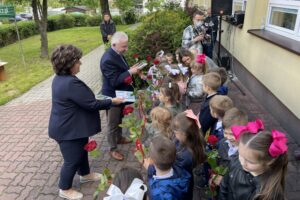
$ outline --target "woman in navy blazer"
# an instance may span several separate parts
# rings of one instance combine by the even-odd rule
[[[68,199],[79,199],[83,197],[82,193],[72,189],[72,184],[76,171],[80,176],[80,182],[96,181],[100,179],[100,174],[96,173],[90,173],[88,158],[88,152],[84,150],[84,146],[88,143],[89,137],[101,131],[100,123],[99,110],[105,109],[109,109],[112,104],[118,104],[123,102],[123,100],[119,98],[114,98],[100,101],[95,99],[94,93],[92,91],[87,85],[75,76],[79,71],[81,63],[80,60],[82,54],[81,50],[71,45],[61,45],[54,50],[51,57],[51,61],[56,75],[53,80],[52,85],[52,106],[49,124],[49,137],[55,139],[59,145],[64,161],[63,165],[61,169],[59,185],[59,196]]]

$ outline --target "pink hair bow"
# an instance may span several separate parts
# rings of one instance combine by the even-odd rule
[[[269,148],[269,152],[272,157],[276,157],[286,152],[287,152],[288,148],[287,144],[287,140],[286,135],[276,130],[272,130],[272,135],[273,141],[270,146]]]
[[[200,122],[199,122],[198,118],[191,109],[184,111],[186,115],[186,117],[187,117],[195,121],[199,129],[201,128]]]
[[[241,134],[245,132],[249,132],[255,134],[257,134],[260,130],[264,130],[264,125],[261,119],[256,119],[255,121],[251,122],[250,122],[245,126],[232,126],[231,129],[236,140],[238,140]]]
[[[199,63],[205,64],[206,59],[206,55],[204,54],[199,54],[200,55],[197,55],[195,60],[198,64]]]

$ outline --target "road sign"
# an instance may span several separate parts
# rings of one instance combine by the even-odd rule
[[[13,6],[11,5],[0,5],[0,18],[14,18],[15,16],[15,11]]]

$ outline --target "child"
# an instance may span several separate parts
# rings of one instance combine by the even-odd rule
[[[198,114],[200,111],[201,102],[203,101],[203,84],[202,80],[203,76],[206,72],[207,68],[207,65],[205,61],[205,55],[203,54],[199,54],[201,55],[197,55],[196,59],[191,64],[191,69],[192,75],[190,79],[189,80],[187,87],[187,92],[188,102],[187,104],[188,108],[193,110],[194,114]]]
[[[149,123],[146,123],[145,128],[146,129],[145,136],[143,144],[148,147],[153,137],[160,135],[164,136],[172,140],[173,138],[173,133],[171,129],[172,115],[170,111],[167,109],[159,106],[154,108],[153,108],[150,113],[151,121],[153,122]]]
[[[174,58],[172,54],[171,53],[167,53],[165,56],[167,60],[168,64],[171,64],[169,65],[173,64]]]
[[[288,161],[287,150],[288,148],[286,144],[287,140],[284,134],[272,129],[272,132],[266,131],[254,131],[248,127],[244,127],[233,126],[232,130],[235,137],[239,142],[238,150],[239,152],[239,156],[236,160],[231,162],[229,169],[229,173],[224,177],[221,183],[219,200],[226,200],[255,199],[264,200],[281,200],[285,199],[284,195],[285,177]]]
[[[172,123],[173,130],[176,138],[175,142],[176,148],[176,162],[175,160],[176,165],[186,170],[191,174],[193,179],[197,180],[197,185],[199,181],[200,182],[207,182],[208,178],[203,174],[199,173],[200,169],[205,170],[203,164],[206,158],[204,151],[204,140],[201,131],[199,122],[197,116],[195,116],[192,110],[187,110],[179,114],[175,117]],[[193,192],[194,182],[191,182],[191,190],[189,193],[189,199],[193,199],[192,197]],[[197,173],[194,175],[193,170],[194,172],[196,168]]]
[[[110,197],[104,197],[104,200],[126,199],[142,200],[146,200],[147,199],[146,190],[147,192],[147,187],[144,183],[142,175],[140,172],[133,168],[127,167],[125,167],[118,171],[113,180],[113,182],[110,186],[107,192],[108,196]]]
[[[222,120],[222,123],[224,131],[224,137],[223,139],[219,141],[219,144],[218,151],[220,159],[219,158],[219,163],[224,166],[228,166],[230,161],[231,157],[237,154],[238,150],[238,145],[235,139],[234,138],[231,128],[234,125],[246,125],[248,121],[248,118],[246,113],[242,111],[235,107],[233,107],[225,112],[225,114]]]
[[[153,139],[151,143],[149,152],[150,158],[144,160],[144,166],[148,171],[148,180],[149,192],[150,200],[164,200],[162,199],[171,200],[187,200],[188,192],[190,188],[191,175],[185,170],[175,165],[173,165],[175,161],[176,157],[176,148],[173,142],[165,137],[161,136],[158,136]]]
[[[179,88],[177,84],[173,82],[169,82],[167,83],[163,83],[160,88],[159,98],[161,106],[167,108],[171,113],[173,117],[178,114],[181,110],[179,102],[180,100],[180,95]]]
[[[233,103],[231,99],[227,96],[221,95],[216,95],[210,100],[209,105],[212,118],[213,117],[218,119],[217,123],[214,126],[211,131],[211,134],[216,135],[219,142],[224,136],[222,122],[222,120],[225,114],[225,112],[233,107]]]
[[[175,135],[176,139],[175,141],[177,153],[176,160],[176,164],[182,167],[192,174],[192,169],[197,166],[203,163],[205,159],[204,146],[204,141],[203,137],[201,133],[200,125],[198,119],[190,109],[186,111],[181,113],[176,116],[175,117],[172,123],[172,129]]]
[[[228,76],[226,71],[225,68],[221,67],[217,67],[219,68],[210,69],[209,72],[216,72],[220,75],[221,79],[221,85],[218,89],[217,91],[219,93],[217,94],[226,95],[228,94],[228,87],[226,85],[227,80],[227,76]]]
[[[219,74],[214,72],[212,72],[205,74],[203,77],[203,91],[208,94],[207,95],[201,107],[201,109],[199,119],[201,125],[202,133],[205,135],[208,130],[213,127],[213,126],[217,121],[217,119],[212,117],[211,114],[209,104],[210,100],[216,95],[217,95],[217,89],[220,87],[221,83],[221,79]]]

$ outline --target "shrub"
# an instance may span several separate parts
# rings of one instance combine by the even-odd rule
[[[137,16],[135,12],[135,9],[131,9],[127,11],[122,15],[122,19],[123,18],[125,24],[134,24],[137,20],[138,17]]]
[[[83,14],[81,15],[75,14],[71,14],[71,15],[75,20],[75,26],[78,27],[87,26],[87,24],[86,19],[88,15]]]
[[[72,15],[66,14],[62,14],[58,15],[50,16],[48,19],[48,25],[47,29],[48,31],[52,31],[61,29],[70,28],[75,26],[75,19]]]
[[[100,26],[100,22],[102,21],[102,17],[99,15],[95,15],[93,16],[89,16],[86,18],[86,22],[88,26]]]
[[[146,16],[141,26],[140,26],[134,31],[129,35],[129,43],[130,47],[127,56],[128,61],[132,64],[134,63],[134,59],[132,57],[133,54],[138,53],[140,57],[144,58],[148,55],[154,56],[159,50],[163,50],[166,52],[176,53],[175,52],[177,48],[181,47],[182,35],[184,29],[191,23],[189,17],[181,10],[167,10],[163,11],[158,11]]]
[[[118,16],[112,16],[112,20],[114,21],[115,25],[119,25],[123,24],[122,21],[121,16],[117,15]]]
[[[22,21],[18,23],[19,32],[20,34],[20,38],[23,39],[27,38],[36,34],[39,32],[37,27],[34,21]]]
[[[13,43],[17,41],[18,40],[17,35],[15,24],[8,24],[4,25],[1,25],[0,28],[0,47],[2,47]],[[38,31],[34,21],[21,21],[23,22],[18,22],[17,24],[20,36],[20,39],[24,39],[29,37],[38,33]]]
[[[57,20],[58,26],[59,28],[57,29],[62,29],[71,28],[75,26],[75,18],[71,15],[66,14],[62,14],[61,16],[60,14]]]

